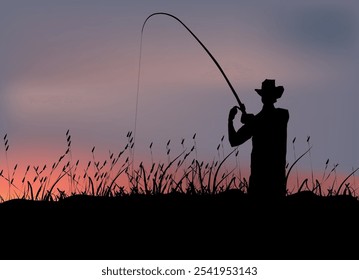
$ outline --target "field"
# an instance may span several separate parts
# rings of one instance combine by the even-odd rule
[[[358,246],[356,227],[359,211],[359,203],[351,185],[344,179],[336,189],[330,189],[325,194],[319,182],[312,187],[308,187],[308,180],[304,180],[295,192],[289,192],[283,199],[253,199],[247,196],[247,181],[232,170],[223,169],[224,164],[230,156],[236,156],[236,149],[216,161],[208,163],[199,162],[195,157],[191,158],[196,149],[195,145],[171,158],[169,147],[167,163],[153,163],[148,170],[142,163],[135,169],[131,161],[133,142],[131,131],[127,135],[128,142],[123,150],[116,155],[110,154],[108,160],[101,162],[95,159],[95,146],[92,150],[94,160],[89,162],[83,173],[78,174],[79,161],[71,161],[71,137],[68,130],[66,134],[68,149],[50,169],[34,166],[35,177],[30,179],[29,166],[21,182],[22,190],[13,180],[16,170],[1,172],[3,178],[16,195],[0,203],[2,259],[344,259],[357,258]],[[58,183],[65,179],[71,187],[70,193],[58,188]],[[287,177],[299,159],[309,152],[310,148],[287,167]],[[130,188],[123,187],[123,175],[130,184]]]

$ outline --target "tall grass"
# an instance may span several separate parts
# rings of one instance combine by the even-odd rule
[[[16,182],[17,163],[11,170],[8,163],[7,154],[9,147],[9,142],[6,134],[4,138],[4,144],[6,155],[6,170],[0,170],[0,177],[8,187],[8,197],[0,197],[1,202],[15,198],[42,201],[57,201],[73,195],[80,194],[95,196],[113,197],[133,195],[154,195],[174,193],[179,193],[191,195],[212,195],[233,189],[246,193],[248,189],[248,182],[242,174],[239,162],[239,152],[236,147],[226,154],[222,137],[217,147],[217,154],[212,161],[206,162],[200,160],[197,151],[196,134],[192,136],[190,148],[185,146],[186,139],[181,140],[181,151],[173,155],[171,139],[166,142],[166,162],[155,162],[152,147],[153,143],[149,144],[150,162],[141,162],[136,166],[133,160],[134,141],[131,131],[126,134],[127,144],[118,152],[109,152],[108,156],[102,161],[97,159],[95,145],[91,151],[91,159],[83,165],[73,159],[71,137],[70,131],[67,129],[66,136],[67,149],[49,168],[46,164],[42,166],[27,166],[20,182]],[[296,173],[297,186],[290,186],[288,182],[292,170],[303,157],[310,155],[311,147],[308,140],[308,149],[298,157],[296,153],[293,140],[293,148],[295,159],[291,165],[287,164],[286,178],[288,194],[293,194],[295,188],[297,192],[308,190],[320,195],[345,195],[356,196],[355,185],[348,183],[349,179],[359,168],[355,169],[335,188],[337,164],[328,172],[329,159],[327,161],[321,179],[315,179],[313,169],[311,165],[311,184],[308,184],[308,177],[300,183],[297,168]],[[335,176],[333,183],[325,193],[323,186],[331,176]],[[235,164],[227,163],[230,158],[235,159]]]

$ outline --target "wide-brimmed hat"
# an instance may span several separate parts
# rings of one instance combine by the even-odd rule
[[[262,83],[262,88],[260,89],[255,89],[256,92],[261,96],[263,96],[263,94],[267,95],[271,95],[277,99],[281,97],[284,91],[284,87],[282,86],[276,86],[275,84],[275,80],[273,79],[265,79]]]

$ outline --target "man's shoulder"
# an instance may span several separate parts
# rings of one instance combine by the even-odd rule
[[[276,110],[277,114],[278,114],[283,117],[289,118],[289,111],[287,109],[281,108],[276,108]]]
[[[276,111],[280,114],[289,114],[289,111],[287,109],[281,108],[276,108]]]

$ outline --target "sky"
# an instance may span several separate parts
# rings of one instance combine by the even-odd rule
[[[9,150],[0,154],[1,169],[10,170],[17,164],[21,167],[51,164],[67,149],[66,132],[70,130],[72,145],[72,157],[86,164],[91,157],[91,150],[95,146],[98,157],[106,157],[110,151],[119,152],[127,143],[126,133],[132,131],[135,138],[135,164],[141,161],[149,161],[150,156],[159,161],[166,157],[166,143],[171,140],[170,148],[174,152],[182,150],[181,139],[189,150],[196,140],[197,157],[209,162],[218,155],[217,147],[221,142],[225,155],[232,150],[227,142],[227,122],[229,109],[237,104],[233,94],[216,66],[204,50],[180,24],[171,18],[163,16],[152,17],[147,23],[143,33],[141,59],[140,54],[141,29],[145,19],[154,12],[168,12],[180,18],[201,40],[220,64],[248,111],[257,114],[261,108],[260,98],[253,89],[260,88],[263,80],[269,78],[284,86],[285,92],[275,106],[289,109],[287,160],[290,164],[311,146],[311,152],[296,165],[297,171],[306,174],[312,170],[317,174],[322,174],[328,159],[330,168],[338,163],[337,171],[345,176],[359,166],[358,131],[358,76],[359,4],[355,0],[251,1],[158,1],[121,0],[85,1],[1,0],[0,8],[0,136],[7,136]],[[244,169],[249,166],[251,143],[247,142],[239,148],[239,158]],[[152,156],[149,145],[153,142]]]

